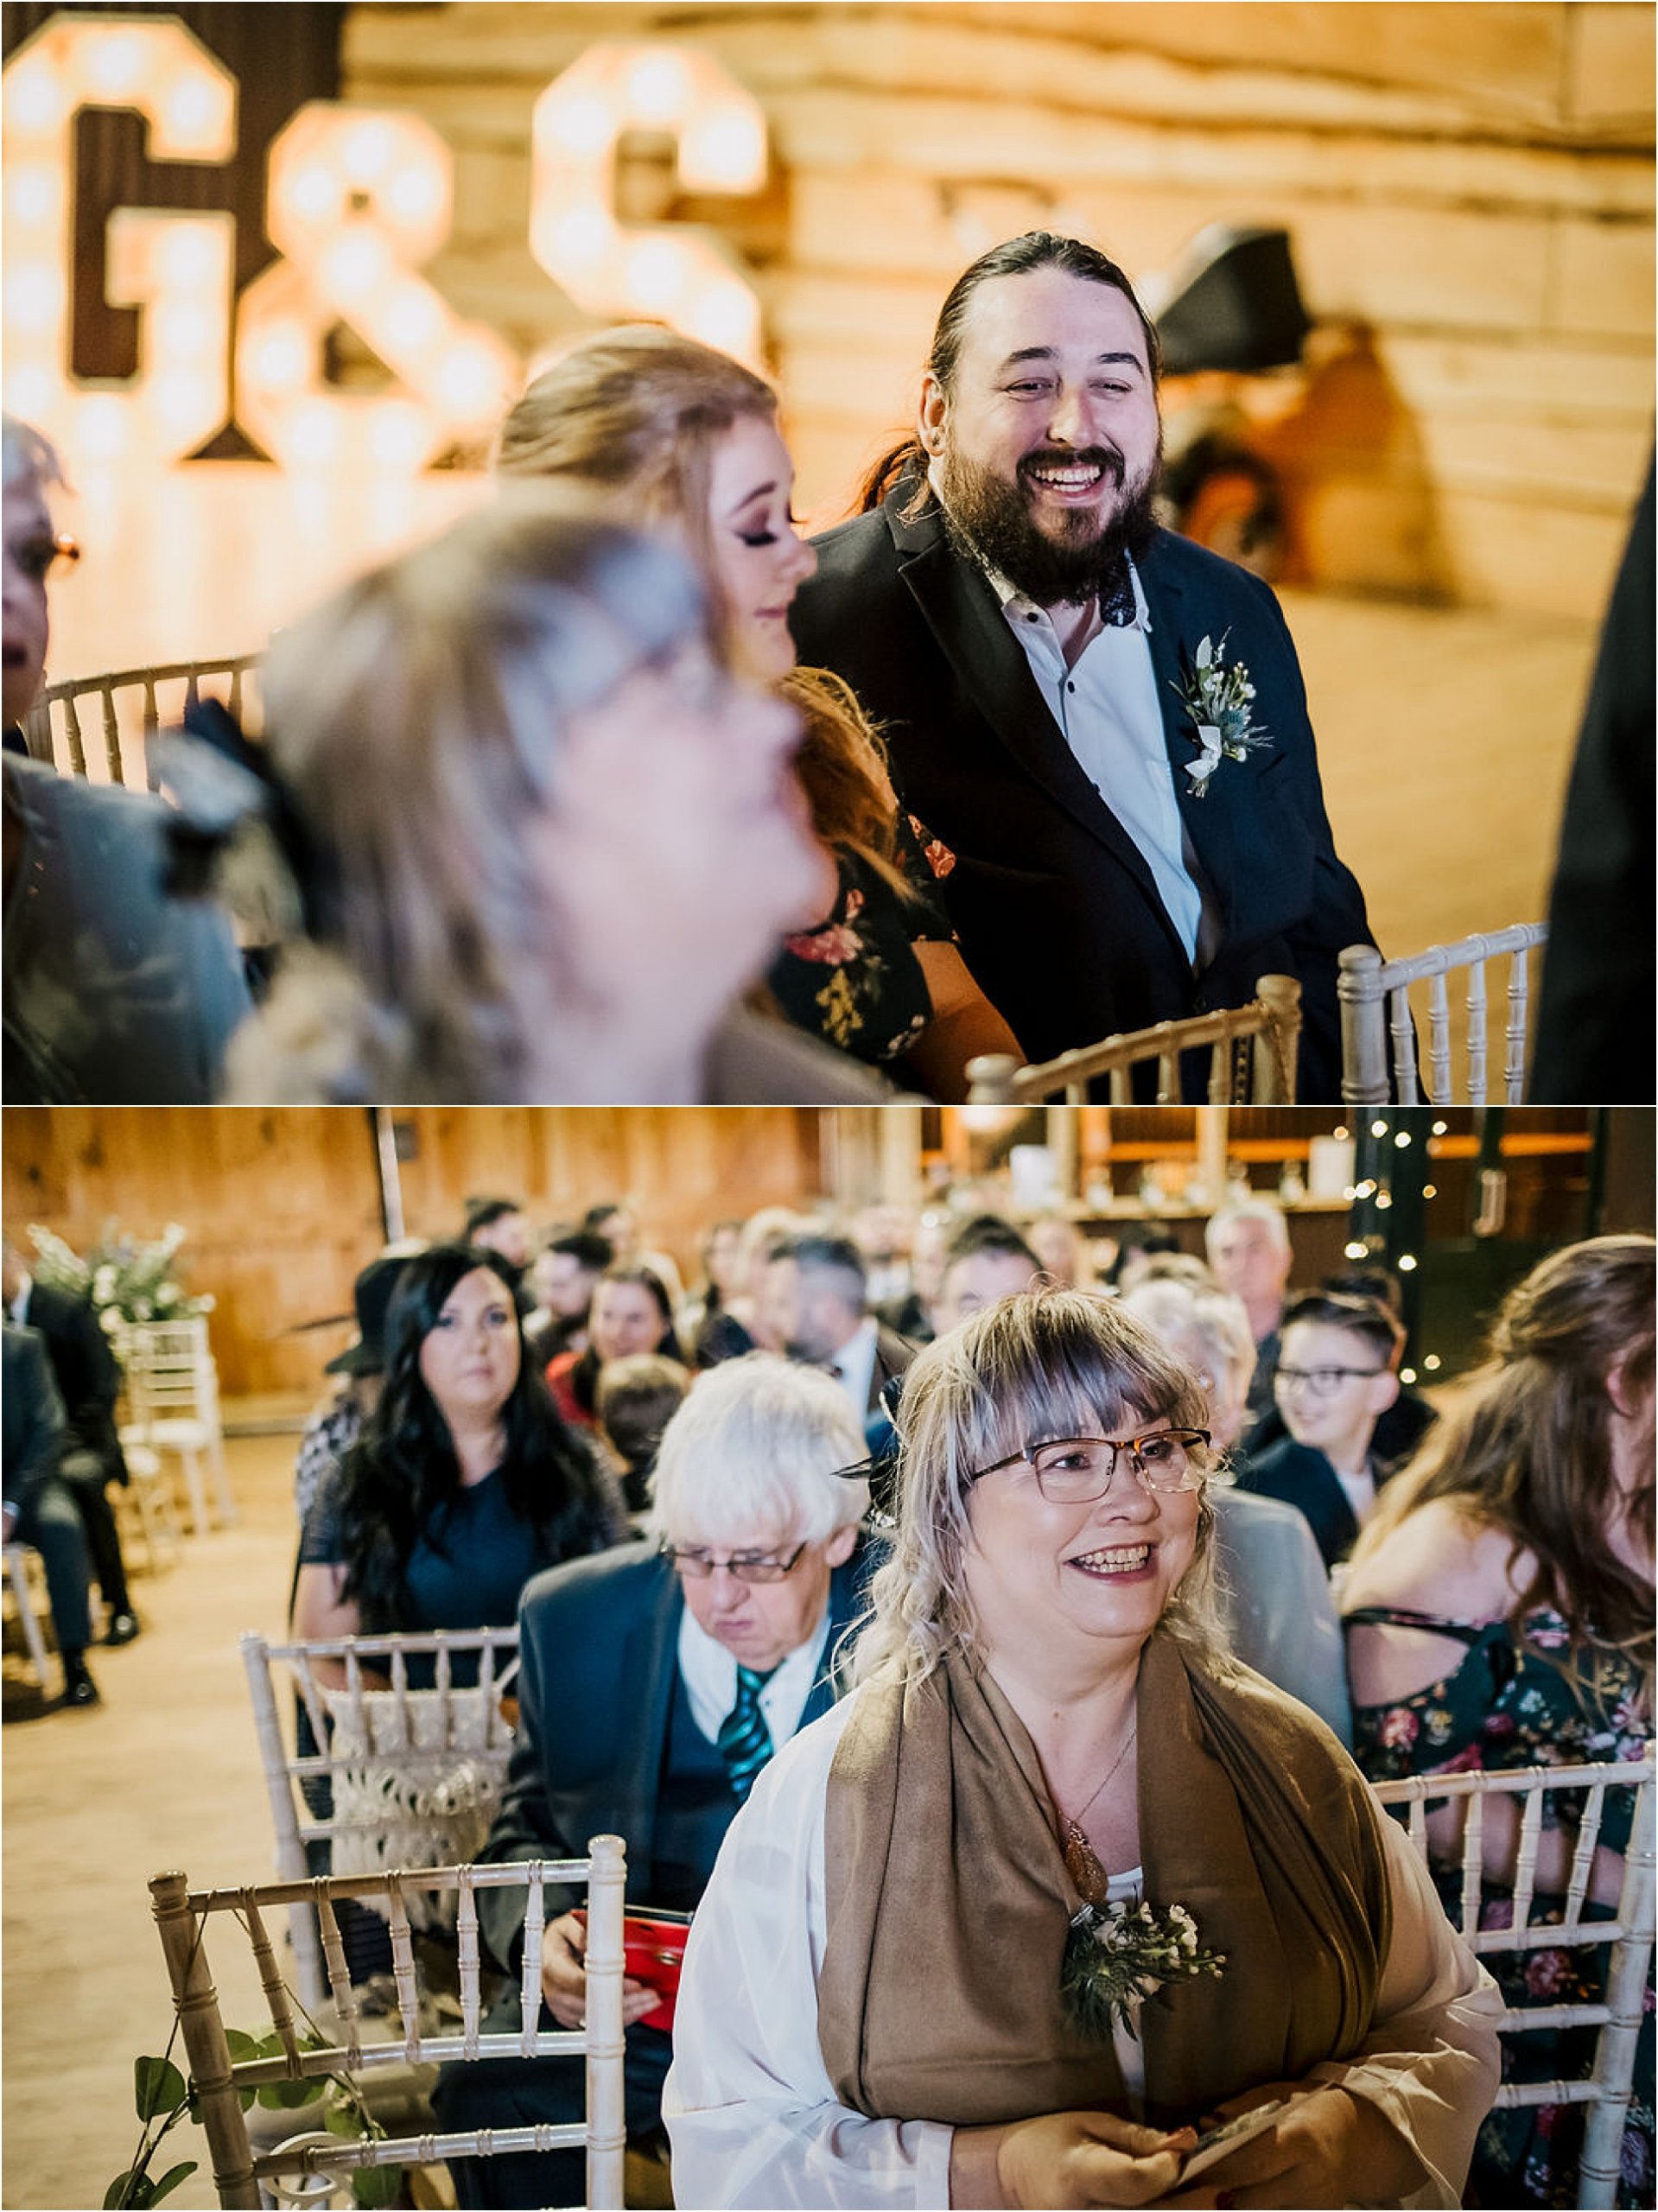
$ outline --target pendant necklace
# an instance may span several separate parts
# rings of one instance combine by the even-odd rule
[[[1079,1895],[1089,1904],[1101,1905],[1106,1902],[1109,1878],[1080,1824],[1121,1768],[1137,1741],[1137,1719],[1128,1740],[1097,1786],[1075,1817],[1064,1816],[1063,1852],[1066,1871]]]

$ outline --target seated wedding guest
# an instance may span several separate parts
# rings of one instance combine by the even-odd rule
[[[1217,1651],[1208,1611],[1210,1459],[1197,1380],[1113,1300],[1052,1290],[1003,1300],[920,1354],[905,1382],[898,1535],[854,1654],[854,1693],[772,1763],[727,1841],[691,1930],[664,2101],[678,2201],[699,2206],[1042,2206],[1174,2202],[1199,2120],[1281,2098],[1275,2118],[1206,2171],[1198,2203],[1453,2205],[1496,2075],[1496,1992],[1445,1922],[1422,1864],[1322,1723]]]
[[[903,1300],[910,1287],[909,1255],[915,1217],[902,1205],[881,1202],[861,1208],[850,1224],[849,1232],[865,1260],[867,1300],[878,1313]]]
[[[293,1622],[295,1636],[304,1642],[363,1633],[511,1625],[524,1583],[540,1568],[617,1542],[624,1530],[618,1491],[585,1440],[572,1435],[555,1412],[539,1374],[524,1359],[510,1276],[494,1255],[462,1244],[436,1246],[404,1262],[386,1315],[385,1376],[380,1402],[359,1440],[317,1497],[303,1530]],[[344,1681],[343,1665],[317,1662],[319,1678]]]
[[[931,1337],[942,1337],[979,1311],[1007,1296],[1027,1291],[1044,1271],[1033,1247],[1010,1222],[990,1213],[969,1218],[955,1231],[945,1253],[937,1297],[932,1304]]]
[[[384,1380],[387,1311],[408,1253],[382,1255],[358,1274],[353,1287],[358,1337],[352,1344],[325,1363],[324,1372],[341,1378],[331,1402],[311,1416],[303,1433],[295,1463],[294,1502],[302,1528],[323,1484],[332,1478],[378,1404]]]
[[[1654,1243],[1629,1236],[1597,1238],[1553,1253],[1509,1293],[1493,1326],[1488,1358],[1407,1470],[1389,1486],[1360,1541],[1344,1593],[1359,1763],[1375,1780],[1475,1767],[1490,1770],[1638,1758],[1653,1732],[1654,1595]],[[1492,2208],[1573,2203],[1582,2106],[1494,2112],[1479,2133],[1467,2203]],[[1503,1961],[1498,1974],[1511,2004],[1598,2000],[1604,1956],[1541,1948]],[[1654,2022],[1649,2004],[1642,2020],[1618,2202],[1650,2204],[1654,2190]],[[1518,1838],[1512,1800],[1484,1800],[1483,1926],[1509,1926]],[[1533,2032],[1506,2047],[1508,2078],[1551,2082],[1585,2075],[1592,2061],[1593,2031]],[[1608,1913],[1617,1901],[1634,1808],[1629,1790],[1607,1792],[1589,1894]],[[1576,1832],[1557,1815],[1538,1835],[1534,1917],[1546,1923],[1566,1884]],[[1428,1840],[1448,1910],[1460,1910],[1461,1814],[1429,1804]]]
[[[1343,1641],[1327,1575],[1308,1522],[1296,1507],[1217,1478],[1208,1493],[1216,1515],[1215,1549],[1218,1611],[1234,1655],[1319,1714],[1345,1745],[1352,1743],[1352,1725]],[[1121,1295],[1121,1307],[1142,1320],[1177,1357],[1191,1368],[1205,1394],[1211,1446],[1217,1457],[1235,1448],[1243,1423],[1255,1351],[1242,1302],[1210,1284],[1150,1275]]]
[[[551,1361],[566,1352],[579,1353],[586,1348],[588,1316],[594,1287],[615,1255],[610,1243],[601,1236],[580,1229],[550,1236],[531,1262],[531,1286],[537,1303],[524,1319],[525,1344],[544,1372]]]
[[[1061,1215],[1049,1214],[1038,1217],[1028,1224],[1027,1241],[1037,1255],[1044,1273],[1059,1288],[1088,1290],[1095,1287],[1096,1272],[1089,1243],[1075,1222]]]
[[[629,1515],[643,1514],[650,1502],[650,1485],[664,1429],[688,1393],[693,1378],[689,1370],[679,1361],[651,1353],[639,1353],[607,1362],[600,1371],[594,1396],[599,1435],[616,1459]]]
[[[0,1467],[0,1537],[32,1546],[41,1554],[63,1676],[62,1704],[73,1708],[98,1705],[99,1694],[84,1658],[92,1637],[89,1555],[86,1531],[75,1502],[57,1475],[65,1439],[64,1413],[46,1347],[38,1332],[16,1327],[8,1319],[0,1332],[4,1365],[0,1370],[0,1425],[3,1430],[3,1464]]]
[[[656,1473],[653,1522],[660,1550],[626,1549],[538,1577],[525,1592],[520,1615],[520,1715],[507,1789],[482,1859],[492,1864],[578,1853],[599,1830],[619,1832],[626,1843],[629,1910],[696,1909],[727,1829],[774,1749],[832,1706],[839,1647],[862,1610],[867,1559],[858,1532],[867,1489],[836,1471],[861,1455],[860,1426],[828,1377],[761,1354],[727,1363],[699,1382],[665,1432]],[[444,2069],[434,2102],[445,2129],[579,2119],[585,2099],[581,2061],[536,2060]],[[583,2183],[581,2153],[455,2160],[451,2168],[460,2203],[520,2207],[579,2202]],[[627,2129],[636,2140],[657,2133],[670,2038],[645,2018],[658,1999],[639,1982],[626,1983]],[[543,1967],[543,2024],[577,2025],[584,2016],[583,1930],[562,1893],[549,1889]],[[512,1978],[487,2029],[506,2032],[520,2024],[521,1905],[503,1891],[480,1892],[480,1923],[490,1955]],[[681,2204],[712,2202],[677,2187]]]
[[[582,339],[534,381],[502,425],[497,464],[505,476],[562,478],[596,487],[623,520],[677,531],[696,560],[741,664],[779,690],[804,715],[806,734],[799,766],[823,860],[816,884],[799,903],[766,981],[786,1017],[814,1036],[874,1065],[901,1064],[906,1081],[940,1100],[966,1098],[968,1061],[983,1052],[1022,1052],[966,969],[933,888],[932,870],[894,796],[877,741],[850,690],[823,671],[798,671],[787,616],[797,588],[816,565],[791,518],[793,467],[777,427],[777,397],[769,385],[730,358],[660,327],[631,326]]]
[[[793,1238],[810,1230],[810,1222],[786,1207],[761,1208],[744,1224],[736,1269],[740,1286],[719,1316],[705,1325],[695,1351],[698,1366],[705,1369],[755,1349],[782,1352],[785,1349],[784,1338],[766,1308],[766,1289],[772,1262]]]
[[[920,1215],[912,1235],[910,1256],[910,1287],[904,1298],[879,1310],[879,1318],[896,1333],[918,1345],[931,1341],[935,1332],[931,1315],[939,1292],[946,1253],[956,1226],[950,1214],[931,1209]]]
[[[7,747],[0,800],[3,836],[3,1085],[7,1103],[207,1103],[217,1095],[226,1046],[250,1005],[241,963],[223,913],[208,900],[174,893],[174,810],[154,795],[60,774]],[[3,419],[3,716],[9,730],[21,721],[41,690],[49,631],[46,578],[74,547],[54,531],[46,496],[63,479],[55,452],[37,432],[8,415]]]
[[[1298,1298],[1286,1312],[1273,1386],[1287,1434],[1278,1442],[1241,1459],[1237,1479],[1243,1489],[1292,1504],[1306,1517],[1327,1568],[1345,1559],[1375,1508],[1378,1492],[1395,1470],[1374,1452],[1376,1422],[1400,1389],[1397,1366],[1405,1339],[1401,1325],[1382,1300],[1316,1292]]]
[[[589,1311],[587,1344],[581,1352],[567,1351],[552,1360],[545,1377],[555,1404],[562,1418],[577,1428],[590,1429],[595,1425],[597,1380],[605,1364],[614,1360],[649,1351],[678,1361],[681,1349],[674,1331],[672,1303],[665,1286],[654,1269],[641,1264],[624,1265],[613,1263],[595,1285]]]
[[[524,1281],[534,1247],[534,1231],[521,1200],[505,1196],[482,1196],[468,1200],[460,1242],[495,1253],[513,1273],[521,1311],[528,1310]]]
[[[582,1217],[581,1228],[604,1239],[611,1245],[613,1261],[626,1266],[647,1266],[660,1278],[677,1309],[683,1299],[683,1288],[674,1257],[664,1250],[648,1249],[634,1208],[626,1201],[602,1201],[589,1207]]]
[[[57,1473],[79,1510],[90,1554],[92,1569],[105,1611],[104,1642],[117,1648],[135,1640],[141,1630],[130,1603],[119,1537],[106,1485],[130,1481],[114,1415],[121,1385],[121,1370],[90,1299],[35,1280],[20,1251],[7,1238],[2,1249],[6,1317],[15,1327],[35,1330],[44,1343],[64,1413],[64,1433]]]
[[[711,1330],[740,1292],[741,1282],[741,1243],[744,1224],[739,1217],[715,1221],[704,1234],[698,1251],[703,1275],[700,1287],[679,1307],[677,1329],[683,1344],[697,1355],[705,1331]]]
[[[873,466],[861,514],[818,538],[819,573],[801,588],[791,621],[803,658],[844,676],[884,732],[903,802],[952,861],[939,886],[966,957],[1036,1061],[1161,1020],[1247,1003],[1262,972],[1293,973],[1303,987],[1299,1097],[1339,1096],[1338,953],[1369,938],[1363,893],[1331,843],[1300,670],[1280,605],[1259,579],[1158,524],[1153,505],[1160,456],[1158,339],[1121,267],[1077,238],[1036,232],[992,247],[961,274],[940,309],[913,433]]]
[[[1143,1279],[1156,1266],[1169,1259],[1183,1256],[1178,1236],[1172,1230],[1141,1223],[1126,1224],[1119,1239],[1115,1259],[1110,1273],[1110,1287],[1120,1294]]]
[[[1284,1211],[1269,1198],[1254,1197],[1229,1202],[1217,1210],[1204,1225],[1207,1261],[1220,1287],[1242,1300],[1256,1344],[1256,1361],[1248,1407],[1252,1417],[1258,1417],[1273,1407],[1273,1382],[1288,1281],[1295,1262]]]
[[[915,1355],[913,1348],[881,1325],[867,1309],[865,1268],[861,1255],[850,1238],[816,1234],[798,1236],[778,1251],[766,1272],[765,1302],[770,1319],[791,1357],[826,1368],[838,1382],[861,1421],[877,1410],[884,1385],[904,1372]]]
[[[236,1040],[230,1090],[241,1101],[658,1102],[868,1099],[870,1077],[785,1028],[732,1010],[810,886],[816,863],[788,771],[799,727],[791,710],[727,671],[696,577],[676,551],[525,491],[468,515],[437,538],[368,574],[274,639],[263,683],[277,808],[307,909],[309,941],[287,951],[269,1001]]]
[[[1400,1466],[1415,1452],[1439,1416],[1429,1399],[1401,1380],[1396,1398],[1377,1418],[1371,1442],[1372,1457],[1386,1466]],[[1320,1278],[1318,1289],[1329,1294],[1379,1299],[1402,1325],[1403,1304],[1401,1280],[1388,1268],[1377,1265],[1348,1268]],[[1286,1433],[1282,1414],[1274,1400],[1246,1432],[1238,1447],[1243,1457],[1255,1458]]]

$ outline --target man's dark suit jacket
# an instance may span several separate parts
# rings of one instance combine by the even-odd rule
[[[24,1517],[43,1489],[58,1473],[65,1442],[63,1410],[44,1343],[37,1332],[5,1324],[0,1331],[0,1427],[3,1430],[1,1465],[4,1501]]]
[[[547,1570],[527,1584],[520,1605],[519,1725],[505,1792],[481,1859],[491,1864],[583,1853],[594,1834],[619,1834],[626,1844],[628,1899],[648,1904],[652,1895],[657,1802],[668,1735],[683,1603],[676,1571],[655,1552],[631,1545]],[[829,1712],[835,1699],[829,1668],[842,1631],[864,1611],[863,1586],[873,1565],[867,1541],[832,1574],[826,1660],[803,1711],[801,1726]],[[484,1891],[477,1902],[485,1939],[497,1961],[511,1973],[518,1967],[523,1902],[504,1892]],[[548,1918],[578,1904],[580,1895],[548,1888]]]
[[[1362,892],[1333,849],[1297,657],[1276,598],[1254,575],[1175,535],[1160,531],[1139,565],[1151,618],[1150,645],[1184,828],[1219,912],[1222,941],[1212,961],[1195,975],[1140,852],[1073,756],[984,575],[950,550],[936,504],[911,523],[900,513],[913,488],[903,484],[877,509],[816,539],[820,570],[795,601],[791,620],[802,662],[839,672],[884,732],[902,803],[956,857],[941,887],[968,965],[1034,1060],[1167,1019],[1247,1003],[1262,973],[1292,973],[1302,982],[1304,1017],[1299,1096],[1307,1102],[1340,1098],[1337,958],[1344,945],[1370,941]],[[1257,694],[1253,710],[1272,741],[1242,762],[1223,759],[1198,798],[1184,770],[1198,753],[1178,689],[1204,637],[1248,669]]]
[[[115,1479],[128,1478],[114,1416],[121,1374],[107,1338],[89,1301],[56,1287],[31,1281],[26,1303],[24,1323],[43,1337],[63,1404],[71,1443],[95,1453]]]
[[[1256,1458],[1242,1461],[1236,1471],[1237,1486],[1257,1495],[1277,1498],[1299,1509],[1309,1522],[1326,1567],[1336,1566],[1350,1550],[1360,1535],[1358,1521],[1328,1457],[1316,1448],[1300,1446],[1286,1435]],[[1378,1463],[1373,1470],[1379,1494],[1392,1471]]]
[[[886,1382],[904,1374],[917,1357],[916,1346],[878,1320],[875,1354],[872,1367],[866,1415],[874,1414],[881,1407],[881,1391]]]

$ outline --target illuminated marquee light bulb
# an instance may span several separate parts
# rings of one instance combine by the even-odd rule
[[[345,186],[338,172],[319,160],[293,168],[273,188],[273,200],[279,200],[294,219],[311,229],[331,226],[339,220],[345,205]]]
[[[20,165],[7,175],[4,184],[4,205],[9,223],[29,226],[52,222],[61,213],[62,188],[60,178],[46,164],[34,162]],[[8,240],[10,249],[16,251],[16,240]]]
[[[132,423],[132,410],[115,394],[89,394],[81,396],[74,410],[75,433],[73,442],[76,451],[92,463],[110,463],[125,457]]]
[[[316,263],[316,275],[324,294],[343,315],[355,315],[390,282],[393,265],[391,247],[382,231],[360,219],[346,226],[322,250]]]
[[[403,221],[424,226],[429,223],[443,200],[442,181],[425,162],[409,162],[397,168],[388,181],[384,188],[385,204],[391,213]]]
[[[60,271],[45,260],[33,257],[6,270],[3,280],[3,313],[8,331],[38,336],[60,326],[67,312],[66,289]]]
[[[461,426],[467,428],[492,422],[500,411],[505,399],[499,355],[475,339],[460,339],[448,347],[433,378],[436,392],[447,410]]]
[[[732,255],[712,234],[692,227],[624,226],[614,214],[617,146],[629,129],[671,130],[679,181],[686,189],[752,194],[763,187],[766,163],[766,125],[758,104],[713,55],[657,42],[589,47],[540,97],[534,110],[531,249],[539,263],[579,307],[593,315],[655,315],[753,362],[759,357],[763,321],[758,296]]]
[[[384,174],[393,157],[396,139],[389,119],[376,114],[350,127],[340,148],[340,166],[349,184],[359,189],[371,185]]]
[[[58,70],[43,55],[16,63],[6,70],[3,109],[6,124],[12,133],[26,137],[42,137],[55,131],[68,119],[68,96]]]
[[[232,118],[234,102],[227,89],[218,79],[204,74],[181,74],[169,85],[160,105],[168,130],[177,137],[187,140],[222,134]]]
[[[188,302],[170,302],[151,311],[150,331],[159,355],[195,359],[210,349],[222,324],[210,309]]]
[[[745,194],[758,191],[764,185],[767,165],[765,118],[752,106],[734,103],[714,107],[695,116],[686,127],[680,142],[679,168],[682,181],[691,190]]]
[[[638,124],[662,126],[682,124],[695,94],[691,74],[683,57],[670,48],[647,48],[626,71],[626,99],[629,118]]]
[[[412,281],[404,281],[395,285],[384,303],[380,322],[387,341],[396,348],[399,357],[428,352],[443,339],[449,319],[441,302],[429,286]]]
[[[296,322],[278,322],[269,327],[257,341],[241,372],[245,378],[251,372],[263,388],[273,393],[298,390],[305,383],[310,366],[311,351],[307,331]]]
[[[151,58],[142,41],[128,29],[99,29],[89,41],[83,63],[86,89],[105,103],[130,105],[150,90],[155,73]]]
[[[375,401],[369,418],[367,441],[369,454],[384,467],[408,474],[420,467],[430,442],[431,427],[425,411],[407,399],[389,398]]]

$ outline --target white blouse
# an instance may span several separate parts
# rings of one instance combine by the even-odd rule
[[[692,1928],[677,2007],[674,2060],[663,2094],[678,2202],[704,2208],[837,2208],[848,2212],[948,2207],[951,2127],[935,2122],[869,2119],[837,2103],[817,2043],[816,1979],[825,1945],[824,1804],[830,1766],[852,1698],[793,1738],[764,1771],[728,1833]],[[1371,2035],[1355,2059],[1313,2067],[1309,2083],[1334,2083],[1372,2102],[1417,2149],[1430,2177],[1407,2207],[1456,2207],[1475,2135],[1496,2088],[1498,1991],[1446,1921],[1424,1867],[1401,1827],[1383,1820],[1394,1921]]]

